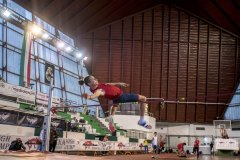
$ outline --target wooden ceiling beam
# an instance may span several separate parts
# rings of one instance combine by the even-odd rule
[[[202,8],[204,8],[207,13],[217,22],[217,25],[221,26],[223,28],[227,28],[229,30],[233,30],[232,32],[236,33],[239,31],[236,31],[235,26],[234,28],[230,22],[229,24],[229,21],[217,7],[218,6],[214,5],[212,1],[206,0],[196,0],[199,4],[200,6],[201,4]]]
[[[130,0],[124,0],[118,1],[120,0],[115,0],[113,1],[107,5],[102,9],[97,12],[91,17],[87,18],[89,19],[83,22],[84,23],[79,23],[73,30],[74,35],[79,34],[81,32],[82,28],[88,28],[92,29],[94,25],[95,27],[99,25],[97,24],[102,24],[100,23],[115,12],[115,11],[120,9],[122,7],[118,7],[124,5]]]
[[[212,2],[216,5],[223,14],[230,22],[232,25],[233,26],[234,26],[236,31],[239,31],[240,30],[239,26],[240,28],[240,10],[236,8],[232,2],[231,1],[219,0],[213,0]]]

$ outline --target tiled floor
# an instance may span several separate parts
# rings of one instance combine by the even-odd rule
[[[0,160],[148,160],[152,159],[150,154],[146,155],[126,155],[106,156],[101,156],[97,157],[89,156],[80,156],[74,155],[56,154],[58,153],[51,154],[31,153],[1,153],[0,156]],[[161,159],[176,160],[183,159],[187,160],[198,159],[194,156],[189,156],[186,158],[180,158],[175,155],[177,154],[161,154],[160,157],[156,155],[154,159]],[[200,155],[199,160],[240,160],[240,156],[236,157],[227,157],[207,156],[201,156]]]

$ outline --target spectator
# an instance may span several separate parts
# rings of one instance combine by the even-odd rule
[[[164,145],[165,143],[164,139],[160,134],[160,141],[158,153],[160,154],[164,149]]]
[[[229,139],[227,131],[226,131],[225,127],[221,127],[220,130],[221,135],[223,139]]]
[[[12,141],[9,148],[9,151],[25,151],[26,149],[26,148],[23,144],[21,139],[20,138],[16,138],[16,140]]]
[[[102,140],[103,142],[107,142],[108,140],[107,135],[105,135]],[[107,155],[108,152],[106,151],[102,151],[102,155]]]
[[[152,145],[155,153],[157,154],[157,147],[158,141],[157,132],[154,132],[154,136],[152,140]]]
[[[157,132],[154,132],[154,136],[152,140],[152,144],[154,152],[156,155],[158,152],[158,143],[159,145],[158,141],[159,143],[159,139],[157,135]],[[154,158],[154,156],[151,157]]]
[[[144,153],[147,154],[148,154],[148,142],[146,137],[143,142],[144,149]]]
[[[84,125],[86,125],[85,120],[83,119],[79,119],[79,126],[80,130],[78,131],[85,132],[86,130],[86,129]],[[81,126],[80,127],[80,125],[81,125]]]
[[[214,146],[213,141],[211,141],[210,146],[210,153],[213,154],[214,153],[213,150],[213,144]]]
[[[181,143],[177,145],[178,151],[178,156],[181,157],[186,157],[186,152],[184,150],[184,146],[187,144],[185,143]]]
[[[92,111],[88,110],[86,111],[86,115],[90,115],[90,112]]]
[[[199,158],[199,146],[200,142],[196,136],[194,143],[193,153],[196,154],[197,152],[197,158]]]
[[[168,151],[168,153],[173,153],[173,149],[171,148],[169,148]]]
[[[75,131],[76,132],[77,131],[78,123],[78,119],[77,121],[76,117],[73,117],[72,121],[71,119],[71,131]]]
[[[54,152],[55,150],[55,146],[56,148],[58,136],[56,130],[53,128],[51,128],[50,133],[49,149],[49,152]]]
[[[46,139],[46,131],[47,133],[46,128],[46,124],[44,121],[43,126],[40,133],[39,139],[41,143],[39,146],[38,150],[41,152],[42,150],[43,152],[43,143]]]

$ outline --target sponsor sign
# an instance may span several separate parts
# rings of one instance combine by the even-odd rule
[[[58,138],[56,149],[56,151],[112,151],[131,150],[131,151],[138,150],[143,150],[143,146],[141,148],[139,143],[128,142],[124,143],[120,142],[115,142],[109,141],[105,142],[96,140],[83,140],[73,139],[67,138],[69,139],[63,138]],[[18,136],[4,135],[0,135],[0,150],[8,150],[9,147],[12,141],[16,140],[16,138],[21,138],[22,141],[27,151],[34,151],[39,150],[41,143],[39,137],[26,137]]]
[[[4,135],[0,135],[0,150],[8,150],[10,145],[12,141],[16,140],[16,138],[20,138],[22,141],[22,142],[26,148],[26,151],[34,151],[38,150],[40,143],[40,141],[38,137],[26,137],[18,136]]]
[[[215,149],[218,150],[239,150],[239,148],[238,141],[234,139],[223,139],[217,138],[219,139],[215,139]]]
[[[48,101],[49,97],[47,94],[41,93],[37,93],[36,96],[36,102],[37,104],[48,105]],[[52,97],[52,106],[55,107],[60,104],[60,98],[54,97]]]
[[[48,99],[49,99],[47,94],[42,93],[38,93],[36,94],[34,90],[27,88],[10,84],[2,82],[0,82],[0,95],[3,95],[16,98],[20,100],[19,101],[28,103],[28,102],[33,105],[35,104],[35,99],[36,99],[37,104],[46,105],[48,105]],[[52,106],[55,107],[60,104],[60,98],[56,97],[52,97]]]
[[[35,91],[28,88],[23,87],[9,84],[8,83],[0,82],[0,94],[7,96],[13,97],[24,100],[28,101],[35,104]]]
[[[69,139],[59,138],[57,143],[56,150],[57,151],[105,151],[130,150],[134,151],[135,150],[143,150],[143,147],[140,147],[140,144],[138,143],[127,142],[123,144],[122,142],[115,142],[109,141],[105,142],[96,140],[83,140]]]

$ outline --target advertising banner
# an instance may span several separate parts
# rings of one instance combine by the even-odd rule
[[[237,150],[238,152],[239,148],[239,145],[237,140],[233,139],[223,139],[217,138],[219,139],[215,139],[215,149],[218,150]]]
[[[73,139],[67,138],[69,139],[63,138],[58,138],[56,149],[56,151],[122,151],[126,150],[131,151],[143,150],[143,147],[140,147],[140,143],[126,142],[127,143],[109,141],[105,142],[96,140],[81,140]],[[12,141],[16,140],[16,138],[21,138],[22,141],[27,151],[35,151],[39,150],[41,142],[40,143],[39,137],[24,137],[18,136],[4,135],[0,135],[0,150],[8,150],[9,147]]]
[[[36,95],[36,102],[37,104],[46,105],[47,107],[48,103],[48,98],[49,96],[47,94],[38,92]],[[60,104],[60,98],[54,97],[52,97],[52,106],[55,107],[59,104]]]
[[[18,121],[17,119],[17,124],[21,126],[37,127],[41,127],[43,123],[43,117],[41,116],[34,115],[22,113],[19,112]]]
[[[18,113],[13,111],[4,110],[0,110],[0,123],[5,124],[17,124]]]
[[[35,91],[31,89],[19,86],[8,84],[9,83],[0,82],[0,94],[11,97],[13,97],[23,100],[27,100],[25,101],[30,102],[34,104],[35,104]]]
[[[0,150],[8,150],[10,145],[12,141],[16,140],[16,138],[20,138],[22,141],[22,142],[26,148],[26,151],[34,151],[38,150],[40,143],[39,138],[37,137],[24,137],[20,136],[4,135],[0,135]]]

